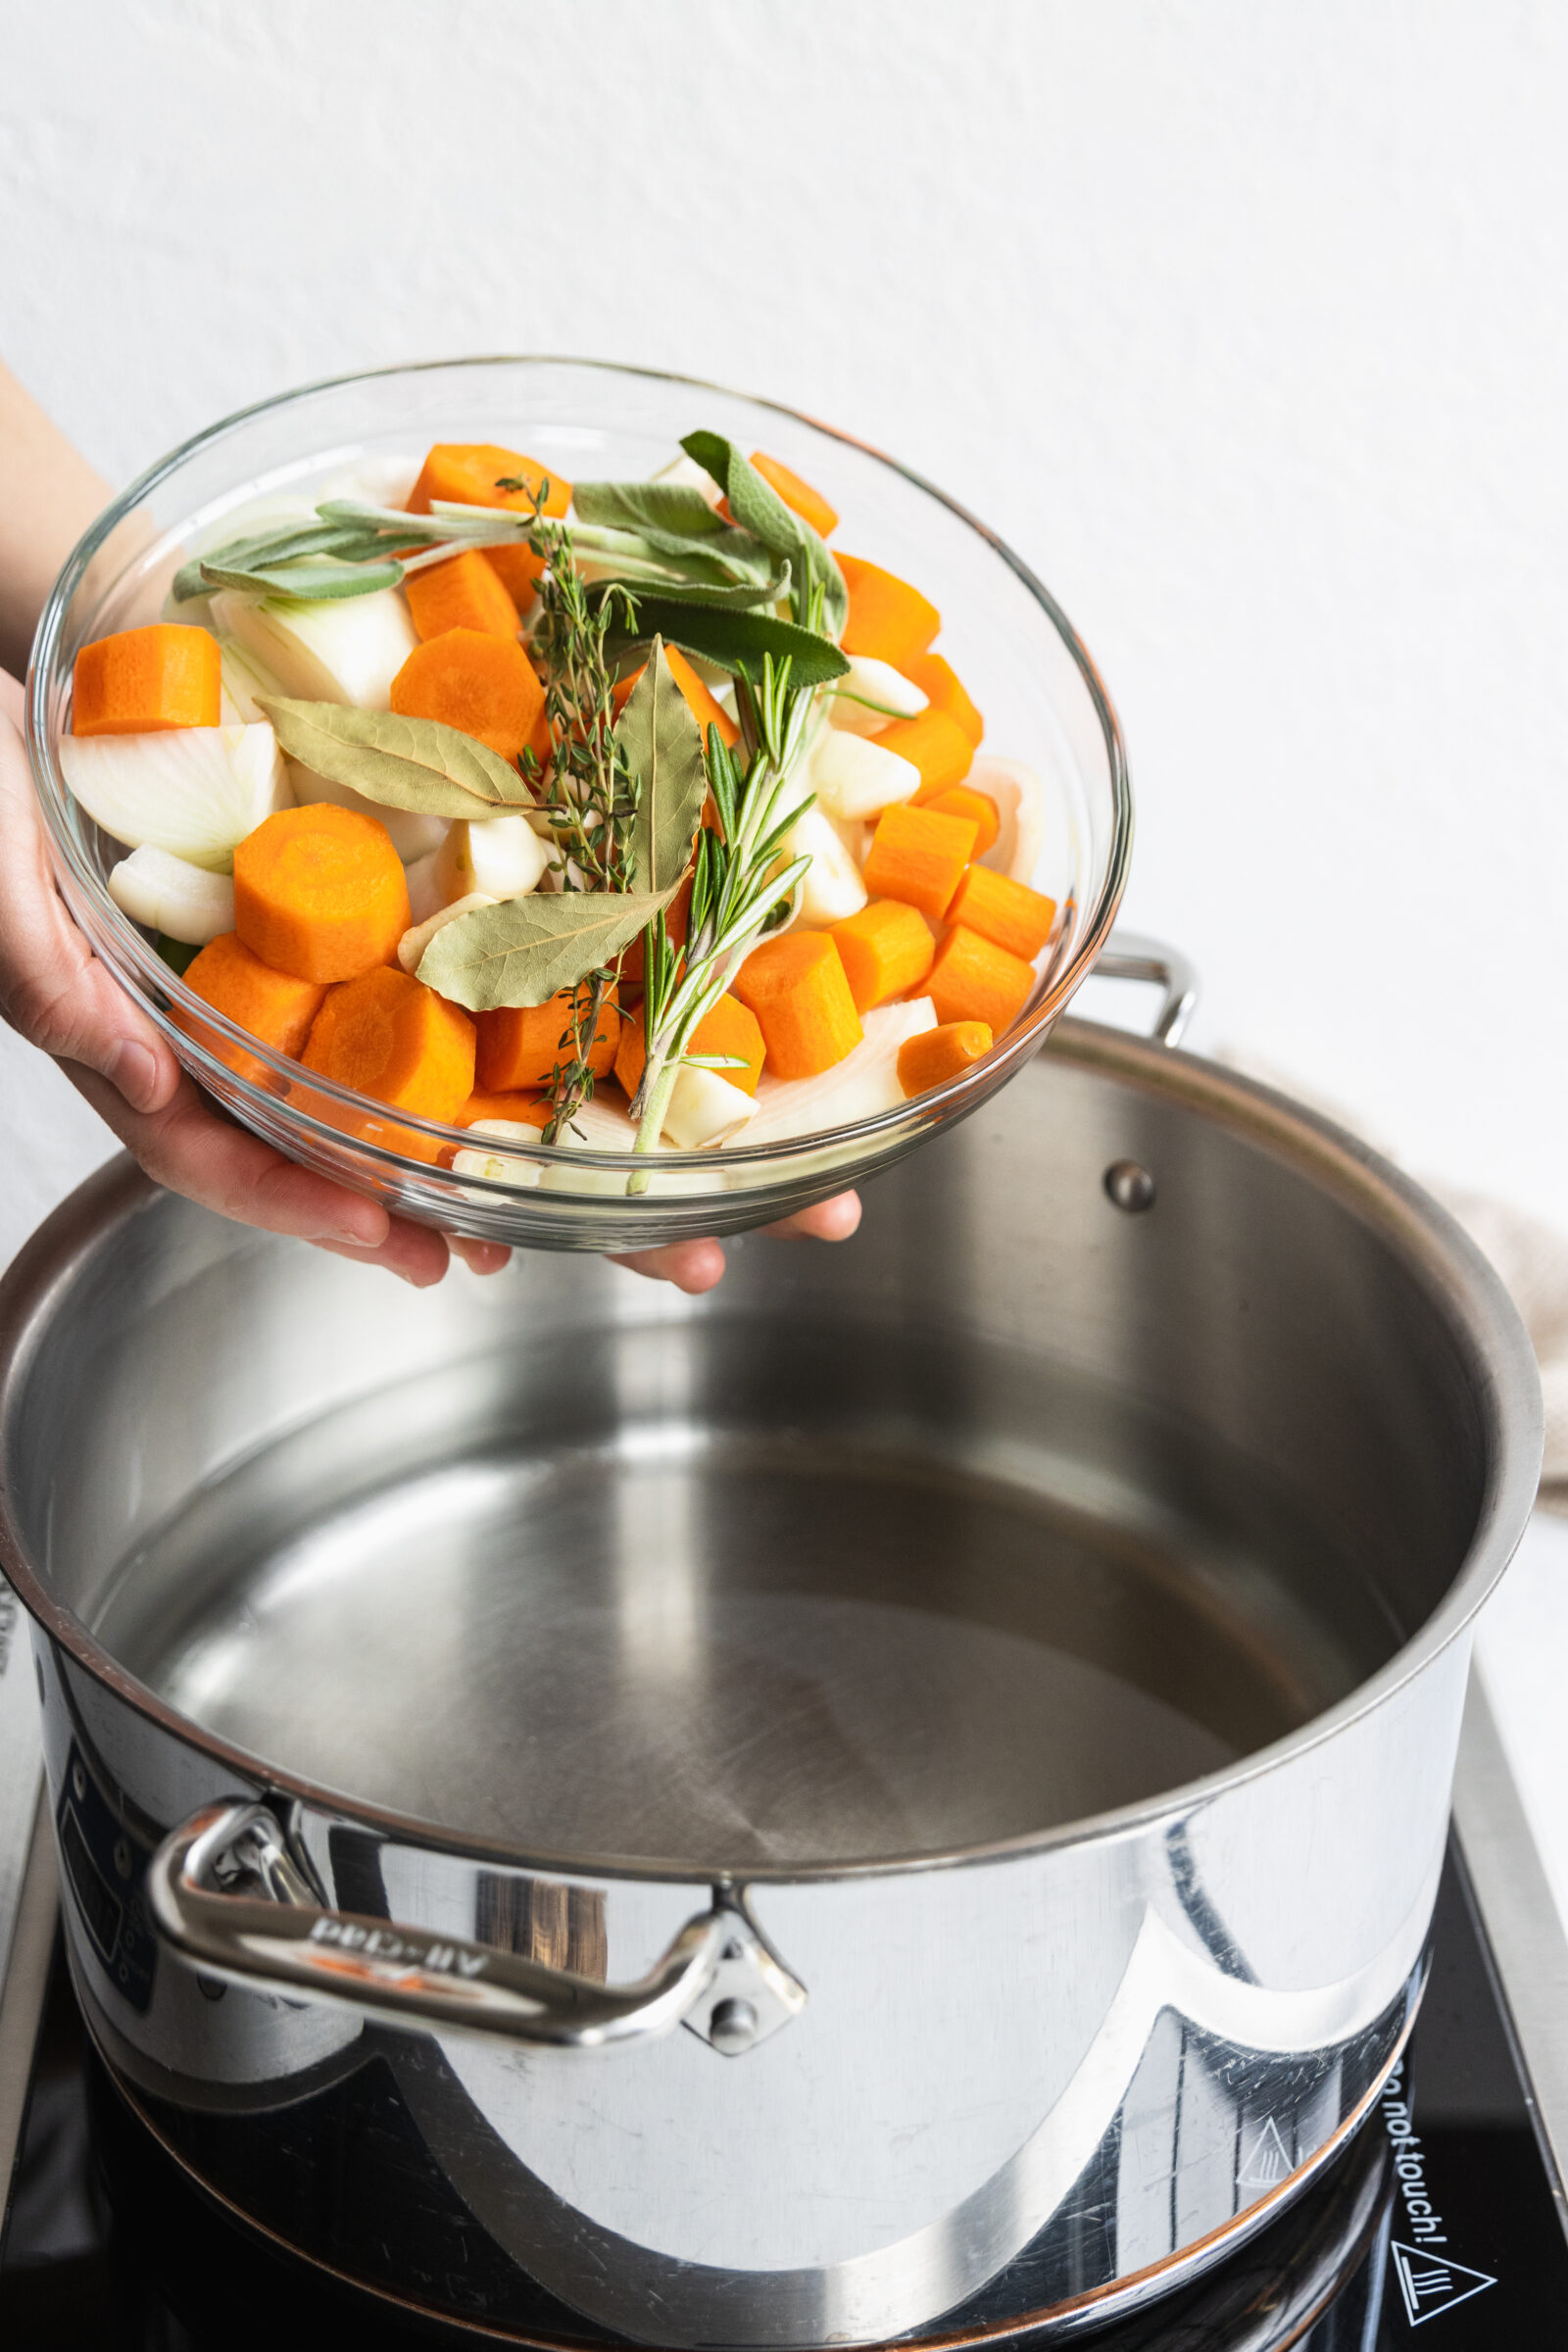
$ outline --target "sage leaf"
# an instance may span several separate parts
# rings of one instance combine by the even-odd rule
[[[776,662],[790,658],[792,683],[799,688],[821,686],[849,671],[849,661],[826,637],[767,613],[679,602],[662,587],[656,595],[633,591],[637,616],[634,630],[615,630],[611,641],[616,651],[656,635],[729,671],[760,672],[764,655],[771,653]]]
[[[707,794],[702,729],[673,677],[661,640],[656,637],[649,661],[614,727],[614,737],[625,753],[630,775],[638,782],[637,808],[632,831],[633,876],[646,889],[658,893],[679,883],[686,870]]]
[[[674,561],[701,562],[710,569],[716,566],[728,579],[767,588],[779,569],[768,547],[750,530],[741,529],[715,513],[699,491],[681,484],[636,481],[579,484],[574,487],[573,506],[580,522],[591,526],[615,528],[637,535],[650,549]]]
[[[233,569],[204,561],[198,565],[203,590],[219,588],[236,589],[257,595],[280,594],[314,602],[345,600],[400,585],[404,569],[398,562],[338,564],[292,563],[284,565]]]
[[[417,977],[448,999],[474,1011],[540,1005],[613,959],[677,894],[678,882],[659,892],[535,893],[473,911],[444,925],[430,942],[418,966]]]
[[[518,769],[471,736],[438,722],[330,704],[258,695],[284,753],[328,780],[352,788],[380,805],[440,817],[476,819],[534,806],[534,798]]]
[[[823,619],[835,644],[841,637],[848,613],[848,590],[835,559],[818,533],[789,508],[732,442],[714,433],[700,430],[685,436],[680,446],[723,488],[736,523],[759,538],[766,548],[790,561],[796,580],[808,588],[819,583],[823,592]]]

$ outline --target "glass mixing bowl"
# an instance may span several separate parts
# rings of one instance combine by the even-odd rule
[[[27,743],[59,885],[75,921],[200,1083],[236,1118],[286,1154],[413,1217],[457,1233],[533,1248],[624,1250],[760,1226],[856,1184],[982,1102],[1035,1052],[1104,946],[1125,882],[1132,832],[1131,787],[1115,713],[1089,655],[1048,591],[999,538],[943,494],[867,446],[779,406],[678,376],[591,362],[503,357],[407,367],[343,378],[275,398],[210,428],[149,470],[108,509],[69,561],[44,611],[28,677]],[[158,617],[172,575],[196,544],[213,545],[231,510],[263,494],[355,495],[388,495],[378,487],[436,441],[488,441],[519,449],[569,479],[646,476],[670,460],[681,435],[701,425],[769,453],[818,487],[844,517],[835,540],[923,587],[944,613],[940,645],[987,716],[986,751],[1027,761],[1045,782],[1049,816],[1034,880],[1063,910],[1030,1004],[986,1058],[956,1079],[869,1119],[766,1147],[658,1152],[646,1192],[628,1194],[628,1177],[651,1163],[626,1153],[506,1143],[507,1178],[460,1174],[444,1162],[485,1139],[372,1103],[273,1053],[196,999],[108,894],[107,874],[124,852],[95,825],[65,787],[55,746],[68,725],[73,661],[84,642]]]

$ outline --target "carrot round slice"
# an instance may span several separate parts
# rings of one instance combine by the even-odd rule
[[[156,623],[97,640],[78,651],[74,668],[72,731],[75,736],[114,735],[220,725],[221,716],[220,652],[216,638],[203,628],[179,623]]]
[[[556,519],[566,514],[572,492],[571,482],[521,454],[494,445],[436,445],[429,451],[410,501],[411,513],[428,514],[432,500],[530,513],[534,494],[545,485],[541,513]],[[481,551],[485,561],[496,573],[520,612],[525,612],[533,600],[543,563],[525,543]],[[502,478],[526,481],[529,491],[504,492],[496,486]]]
[[[545,692],[520,643],[460,625],[416,647],[391,682],[391,710],[405,716],[434,720],[473,736],[507,760],[515,760],[528,743],[544,711]]]
[[[403,970],[383,966],[330,990],[310,1031],[303,1056],[305,1067],[382,1102],[440,1121],[452,1121],[472,1093],[475,1061],[475,1026],[468,1014]]]
[[[276,1052],[291,1056],[299,1055],[325,996],[325,985],[275,970],[259,959],[233,932],[214,939],[194,956],[184,972],[185,983],[199,998]],[[263,1062],[200,1028],[193,1018],[176,1008],[172,1016],[239,1074],[257,1084],[268,1084],[272,1075]]]
[[[235,923],[238,937],[262,962],[305,980],[335,984],[395,959],[398,943],[412,921],[406,876],[386,830],[378,820],[327,802],[275,812],[239,844],[234,853]]]
[[[502,1091],[549,1087],[557,1069],[570,1058],[570,1033],[573,1014],[572,992],[564,989],[540,1006],[500,1008],[477,1015],[477,1068],[479,1083],[484,1089]],[[613,990],[605,1000],[587,1060],[596,1080],[613,1067],[622,1026]],[[586,1011],[590,984],[581,982],[577,995]]]

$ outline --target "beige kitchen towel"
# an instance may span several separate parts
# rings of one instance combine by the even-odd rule
[[[1440,1178],[1418,1174],[1417,1179],[1463,1225],[1507,1287],[1530,1335],[1539,1362],[1544,1405],[1544,1454],[1539,1502],[1541,1506],[1568,1517],[1568,1235],[1502,1201],[1452,1187]],[[1248,1052],[1221,1048],[1214,1058],[1291,1097],[1353,1133],[1359,1133],[1387,1157],[1397,1162],[1400,1156],[1385,1137],[1374,1134],[1342,1103],[1303,1088],[1289,1075]]]

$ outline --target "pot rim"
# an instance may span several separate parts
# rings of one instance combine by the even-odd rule
[[[0,1565],[29,1616],[96,1681],[141,1715],[253,1785],[391,1839],[518,1871],[584,1879],[694,1884],[818,1884],[1003,1862],[1144,1833],[1154,1823],[1184,1819],[1217,1796],[1292,1764],[1392,1699],[1465,1633],[1515,1552],[1535,1502],[1544,1445],[1544,1415],[1535,1353],[1519,1313],[1490,1262],[1449,1212],[1371,1147],[1283,1093],[1194,1054],[1147,1043],[1121,1030],[1072,1018],[1058,1023],[1044,1051],[1209,1117],[1313,1180],[1374,1227],[1442,1300],[1471,1376],[1489,1446],[1488,1480],[1467,1556],[1435,1611],[1375,1674],[1306,1724],[1225,1767],[1149,1798],[1038,1832],[935,1853],[808,1865],[750,1865],[740,1874],[683,1861],[561,1853],[451,1831],[322,1786],[203,1730],[127,1672],[41,1584],[25,1554],[0,1459]],[[156,1200],[160,1189],[122,1152],[70,1195],[29,1239],[0,1281],[0,1433],[37,1339],[42,1316],[109,1228]]]

